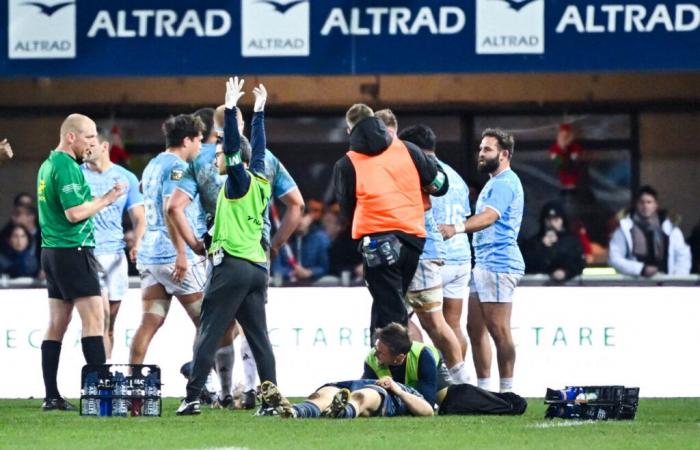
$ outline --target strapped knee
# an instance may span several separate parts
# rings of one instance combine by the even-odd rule
[[[190,317],[199,318],[201,314],[203,299],[200,299],[196,301],[191,303],[185,304],[183,306],[187,313]]]
[[[156,299],[152,300],[149,300],[150,304],[147,310],[143,312],[148,313],[164,318],[167,316],[170,306],[171,302],[170,300],[160,299]]]
[[[409,291],[406,295],[406,302],[417,312],[428,312],[441,311],[443,299],[442,296],[442,289],[440,286],[428,289],[420,291]]]

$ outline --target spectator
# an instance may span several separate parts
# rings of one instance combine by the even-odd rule
[[[642,186],[635,194],[630,213],[626,214],[620,221],[619,226],[614,232],[610,241],[609,256],[609,262],[618,272],[628,275],[639,275],[650,277],[660,272],[675,275],[686,275],[690,273],[691,260],[690,249],[684,240],[683,234],[676,224],[677,218],[671,219],[667,213],[659,209],[657,192],[651,186]]]
[[[9,249],[7,244],[14,229],[18,225],[23,226],[28,233],[30,241],[29,246],[31,254],[38,263],[41,249],[41,236],[37,220],[37,213],[35,207],[20,204],[14,207],[10,220],[0,232],[0,249],[5,250]],[[21,199],[19,195],[15,200]]]
[[[328,251],[330,244],[330,240],[323,228],[313,222],[312,214],[306,214],[302,219],[294,235],[289,242],[289,246],[284,246],[273,263],[273,272],[287,280],[309,282],[314,281],[328,273],[329,266],[328,257]],[[293,255],[287,254],[291,247]],[[295,263],[290,262],[295,259]]]
[[[336,276],[341,277],[343,272],[351,272],[351,278],[362,277],[362,256],[357,250],[359,243],[351,238],[349,223],[341,218],[338,212],[332,211],[327,211],[322,218],[322,224],[331,242],[329,249],[329,273]]]
[[[561,187],[564,192],[573,190],[577,188],[579,181],[579,158],[582,152],[582,147],[575,138],[572,125],[567,123],[560,124],[556,141],[549,147],[549,153],[550,157],[556,164],[561,185]]]
[[[17,207],[18,206],[36,207],[35,201],[33,196],[27,192],[23,192],[16,195],[13,201],[13,206]]]
[[[581,274],[585,265],[583,249],[579,238],[570,232],[567,218],[561,206],[555,202],[549,202],[542,208],[540,215],[540,230],[536,235],[524,242],[522,249],[525,261],[526,273],[548,274],[552,280],[559,281],[567,280]]]
[[[21,277],[33,277],[37,275],[39,271],[39,262],[32,250],[31,243],[31,237],[29,231],[22,225],[17,224],[13,226],[8,237],[3,243],[5,247],[0,254],[0,273],[7,274],[12,278]]]
[[[692,231],[690,236],[687,242],[690,247],[692,256],[692,263],[691,272],[700,274],[700,220],[695,226]]]

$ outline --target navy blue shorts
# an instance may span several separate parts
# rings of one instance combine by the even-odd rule
[[[376,384],[377,380],[363,379],[357,380],[350,380],[338,382],[328,383],[318,389],[329,386],[336,387],[341,389],[345,388],[352,391],[368,388],[377,391],[382,399],[380,407],[373,416],[384,417],[406,416],[411,415],[404,401],[400,398],[389,392]],[[414,395],[421,396],[416,390],[397,382],[401,389]]]

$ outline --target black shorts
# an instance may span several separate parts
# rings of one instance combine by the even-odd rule
[[[47,285],[49,298],[60,299],[70,301],[80,297],[101,296],[100,282],[98,273],[101,269],[100,265],[93,253],[93,248],[84,247],[76,248],[42,248],[41,257],[41,264],[46,276]]]

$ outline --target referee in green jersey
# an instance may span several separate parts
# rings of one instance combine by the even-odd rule
[[[227,179],[218,196],[214,224],[211,249],[213,267],[211,279],[205,293],[197,338],[194,349],[193,364],[187,387],[187,394],[177,411],[178,415],[200,414],[199,397],[212,366],[219,342],[232,322],[237,319],[246,336],[255,359],[260,379],[276,382],[275,360],[267,330],[265,306],[265,292],[267,281],[267,260],[265,251],[261,243],[265,211],[271,195],[270,185],[264,174],[265,137],[263,112],[267,94],[262,84],[254,88],[255,104],[251,135],[252,152],[249,171],[246,165],[246,155],[242,155],[236,116],[236,103],[243,94],[241,90],[244,81],[237,78],[227,81],[225,104],[225,124],[223,152],[217,155],[217,164],[221,174],[228,174]]]
[[[42,410],[71,410],[75,407],[61,397],[57,385],[57,373],[63,337],[70,322],[73,308],[77,310],[82,322],[82,349],[87,364],[103,364],[105,360],[105,350],[103,341],[104,313],[98,274],[99,265],[93,255],[94,239],[92,217],[123,194],[125,186],[118,184],[101,197],[93,199],[77,159],[88,155],[97,145],[97,132],[95,122],[83,115],[71,114],[61,124],[59,145],[40,166],[37,179],[37,199],[42,241],[41,265],[46,277],[49,300],[49,324],[41,347],[42,357],[42,369],[46,393]]]

